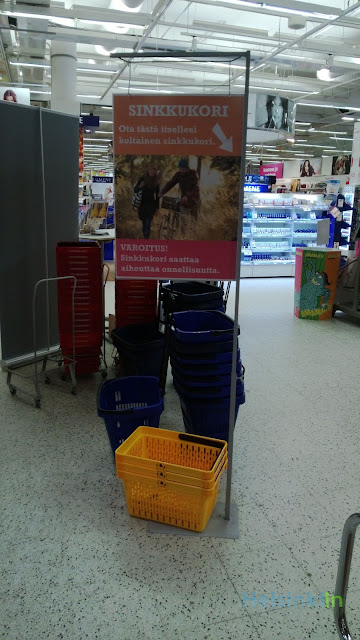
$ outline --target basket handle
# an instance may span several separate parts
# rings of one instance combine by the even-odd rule
[[[179,440],[180,440],[197,444],[205,446],[210,446],[210,447],[222,449],[225,446],[221,443],[215,442],[212,440],[206,438],[200,437],[193,435],[184,433],[180,433],[178,434]]]
[[[219,330],[211,330],[211,335],[216,336],[227,334],[233,334],[233,328],[229,329]]]

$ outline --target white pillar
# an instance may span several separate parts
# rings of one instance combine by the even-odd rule
[[[77,99],[77,76],[76,43],[70,43],[53,41],[51,48],[51,69],[52,77],[51,100],[51,108],[56,111],[79,116],[80,104]]]
[[[354,126],[353,138],[352,155],[352,163],[350,171],[350,175],[349,184],[354,186],[360,184],[360,122],[356,122]]]

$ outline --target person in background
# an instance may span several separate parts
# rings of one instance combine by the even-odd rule
[[[197,220],[200,204],[200,197],[199,178],[197,173],[194,169],[190,169],[189,164],[187,159],[181,158],[178,164],[178,170],[170,180],[165,184],[160,193],[160,198],[178,184],[180,189],[181,196],[180,203],[180,218],[182,235],[184,235],[189,221],[189,216],[191,216],[193,220]]]
[[[266,129],[279,129],[288,130],[287,113],[288,104],[288,100],[279,96],[271,96],[271,95],[267,97],[266,106],[268,117],[267,121],[260,127]]]
[[[17,98],[15,92],[11,90],[6,90],[3,97],[4,101],[14,102],[17,103]]]
[[[150,165],[147,171],[138,181],[134,188],[134,193],[138,193],[141,189],[142,195],[141,202],[138,213],[139,217],[142,222],[143,235],[146,240],[150,237],[152,220],[159,207],[159,186],[157,169],[154,165]]]
[[[301,177],[309,177],[313,176],[315,172],[313,167],[311,165],[309,159],[305,160],[301,168],[300,178]]]

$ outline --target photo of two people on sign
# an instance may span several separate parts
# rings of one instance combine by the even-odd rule
[[[191,240],[236,240],[239,202],[240,156],[146,156],[116,155],[115,160],[115,190],[116,238],[132,239]]]

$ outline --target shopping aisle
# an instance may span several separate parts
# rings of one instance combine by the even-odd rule
[[[9,396],[4,373],[0,378],[2,396],[2,459],[0,478],[5,503],[4,550],[2,607],[5,624],[1,637],[11,640],[47,638],[145,640],[286,640],[336,638],[331,609],[321,605],[321,592],[333,594],[343,520],[360,506],[358,461],[360,449],[358,380],[360,327],[344,317],[321,323],[295,319],[292,314],[293,279],[241,281],[241,355],[246,368],[246,404],[240,408],[235,437],[233,498],[239,506],[241,535],[239,541],[147,534],[147,522],[128,517],[121,483],[116,477],[103,422],[96,416],[95,393],[101,377],[93,376],[80,382],[78,396],[72,397],[66,384],[57,379],[45,389],[43,406],[40,412],[19,397]],[[356,633],[360,628],[360,614],[354,613],[360,600],[360,538],[355,551],[349,598],[349,623]],[[170,374],[161,426],[178,429],[183,424]],[[294,606],[295,596],[303,596],[305,606]]]

